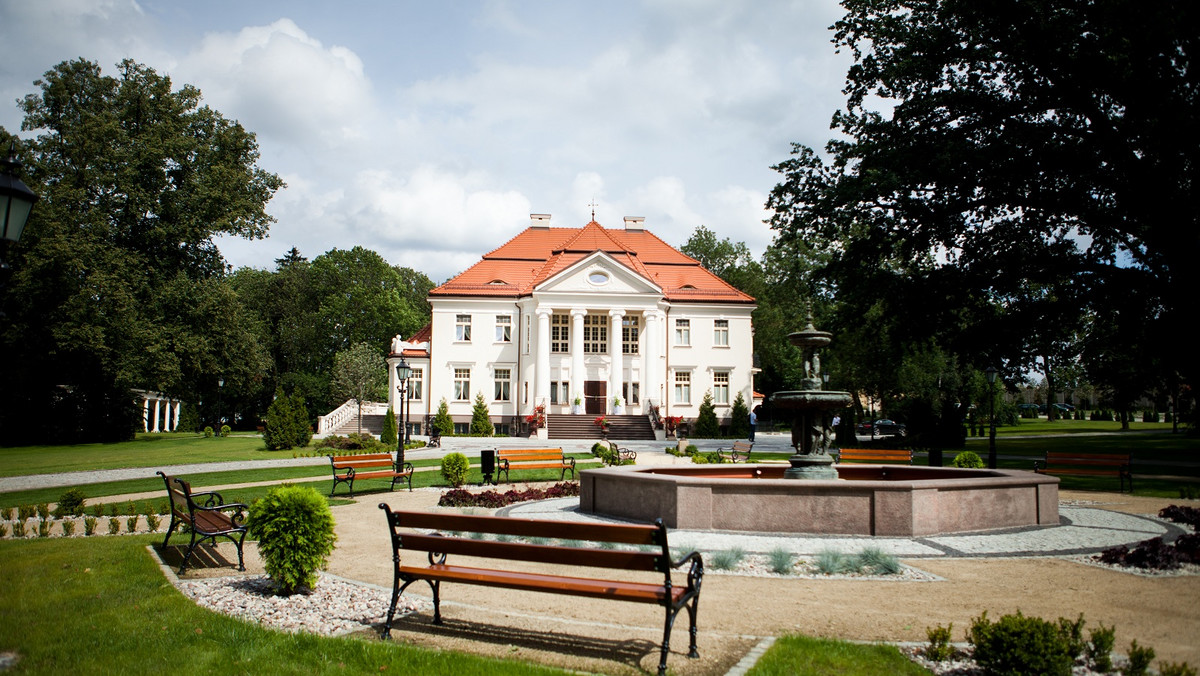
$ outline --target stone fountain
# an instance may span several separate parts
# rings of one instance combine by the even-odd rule
[[[848,392],[823,390],[823,380],[820,363],[820,349],[830,343],[832,334],[815,329],[810,312],[807,317],[807,325],[803,330],[791,333],[788,338],[791,343],[801,349],[806,377],[802,381],[803,390],[777,392],[770,397],[775,408],[792,411],[792,442],[795,452],[788,460],[792,467],[783,474],[786,479],[836,479],[839,473],[833,466],[833,458],[828,452],[832,437],[831,412],[848,407],[852,397]]]

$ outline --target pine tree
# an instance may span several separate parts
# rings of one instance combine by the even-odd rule
[[[296,408],[298,404],[303,416],[302,420],[303,430],[307,433],[307,413],[304,407],[302,398],[285,395],[281,391],[277,391],[275,398],[266,413],[263,435],[264,443],[269,450],[284,450],[307,444],[308,439],[302,437]]]
[[[720,430],[715,411],[715,406],[713,402],[711,391],[706,391],[699,412],[695,425],[692,431],[692,438],[716,438],[720,436]]]
[[[494,428],[490,420],[488,408],[482,393],[477,393],[472,412],[471,432],[473,435],[492,436],[494,433]]]
[[[454,424],[449,412],[448,404],[445,398],[442,398],[433,422],[433,426],[442,436],[448,436],[454,434]]]
[[[389,407],[385,416],[383,426],[380,437],[381,442],[388,447],[389,451],[397,446],[397,421],[394,411]]]
[[[731,407],[730,435],[737,438],[746,438],[749,434],[749,410],[746,405],[741,392],[738,392]]]

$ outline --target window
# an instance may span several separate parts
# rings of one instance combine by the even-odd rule
[[[584,317],[583,337],[584,349],[584,354],[603,354],[608,352],[608,336],[607,315],[589,314]]]
[[[409,399],[416,400],[422,400],[423,386],[423,368],[412,368],[408,386],[409,394]]]
[[[690,404],[691,392],[691,373],[688,371],[675,371],[675,403],[680,404]]]
[[[513,341],[511,335],[512,327],[512,319],[510,315],[499,315],[495,317],[495,342],[509,343]]]
[[[623,354],[638,354],[639,350],[639,333],[640,317],[636,316],[625,316],[622,320],[622,350]]]
[[[713,342],[714,346],[729,347],[729,329],[728,320],[722,319],[718,319],[714,321],[714,329]]]
[[[729,405],[729,389],[730,371],[715,371],[713,374],[713,395],[714,403],[718,405]]]
[[[588,281],[594,285],[602,285],[607,284],[610,278],[606,272],[597,270],[588,274]]]
[[[468,401],[470,398],[470,368],[456,368],[454,371],[454,396],[456,401]]]
[[[471,342],[471,316],[466,314],[460,314],[456,316],[456,341],[463,342]]]
[[[568,353],[570,348],[569,344],[570,324],[570,315],[563,313],[561,314],[557,313],[552,315],[551,322],[551,353]]]
[[[471,432],[471,423],[468,422],[464,423],[455,422],[453,425],[453,433],[456,435],[469,435]]]
[[[640,383],[627,383],[622,383],[622,390],[623,398],[628,406],[635,406],[640,404]]]
[[[566,404],[570,403],[568,394],[569,384],[566,380],[559,382],[550,382],[550,404],[554,405],[561,404]]]
[[[494,374],[494,401],[511,401],[511,369],[503,368],[505,369],[495,369]]]
[[[676,319],[675,324],[675,344],[679,346],[686,346],[690,345],[690,319]]]

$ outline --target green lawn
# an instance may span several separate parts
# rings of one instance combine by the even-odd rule
[[[1019,419],[1018,424],[1014,426],[1001,426],[997,428],[997,436],[1027,435],[1034,434],[1078,434],[1104,432],[1122,432],[1120,422],[1062,420],[1048,421],[1044,418],[1037,419]],[[1170,432],[1172,428],[1172,423],[1153,423],[1131,422],[1129,431],[1157,431]]]
[[[456,652],[430,650],[371,638],[332,638],[277,632],[199,608],[170,585],[144,547],[162,536],[139,536],[0,541],[0,566],[9,582],[0,586],[0,651],[12,651],[20,658],[9,674],[161,674],[167,670],[193,674],[343,674],[366,673],[419,674],[561,674],[568,673],[523,661],[490,659]]]
[[[0,476],[8,476],[136,467],[152,467],[176,464],[252,460],[293,457],[293,451],[268,451],[261,438],[254,436],[238,436],[205,438],[201,435],[186,433],[138,434],[134,441],[105,444],[84,444],[64,446],[33,446],[0,448]]]
[[[20,657],[10,673],[133,674],[161,674],[165,665],[175,665],[188,673],[255,674],[326,674],[385,673],[459,676],[463,674],[532,675],[569,673],[528,662],[487,658],[451,651],[433,651],[397,642],[383,642],[370,635],[336,638],[278,632],[199,608],[167,582],[145,547],[160,540],[158,535],[109,537],[0,540],[0,559],[9,584],[0,585],[0,652],[11,651]],[[767,653],[751,674],[928,674],[891,647],[785,635]]]

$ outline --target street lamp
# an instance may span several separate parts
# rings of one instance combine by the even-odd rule
[[[19,242],[33,205],[39,198],[15,175],[23,165],[15,158],[15,141],[11,142],[7,159],[0,160],[0,291],[6,284],[9,267],[4,258],[4,249],[8,247],[8,242]]]
[[[220,377],[218,381],[219,390],[218,391],[218,422],[217,436],[221,436],[221,430],[223,418],[222,405],[222,393],[225,382],[224,378]]]
[[[395,366],[395,372],[397,380],[397,391],[401,398],[400,403],[403,422],[403,432],[400,436],[400,447],[398,457],[399,466],[403,467],[405,446],[409,440],[408,417],[408,409],[406,405],[408,398],[408,380],[412,372],[411,368],[402,358]]]
[[[988,391],[989,397],[989,440],[988,467],[995,470],[997,466],[996,443],[996,424],[994,412],[995,407],[994,384],[996,380],[997,370],[990,365],[985,371],[986,376],[989,387]]]

